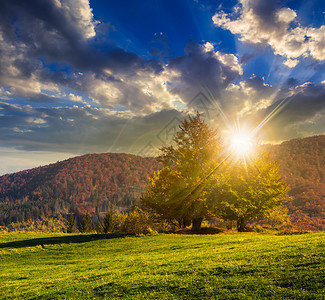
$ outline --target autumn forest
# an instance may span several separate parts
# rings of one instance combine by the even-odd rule
[[[121,211],[129,211],[146,189],[148,176],[152,175],[154,171],[162,167],[156,158],[148,158],[127,154],[106,153],[108,154],[91,154],[77,157],[45,166],[12,174],[8,174],[0,177],[0,225],[5,226],[13,222],[18,222],[45,217],[57,217],[61,215],[65,218],[72,211],[80,221],[87,211],[91,214],[94,224],[99,223],[109,208],[113,207]],[[281,174],[292,189],[288,193],[293,198],[285,204],[291,221],[287,225],[287,229],[308,230],[317,231],[325,229],[324,209],[325,205],[325,136],[316,136],[303,139],[290,140],[279,145],[264,145],[271,159],[279,162]],[[258,224],[267,225],[262,221],[257,219]]]

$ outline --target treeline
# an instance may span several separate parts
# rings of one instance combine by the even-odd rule
[[[24,221],[13,223],[6,226],[0,226],[0,232],[43,232],[72,233],[111,233],[134,234],[155,234],[159,232],[164,232],[175,231],[175,226],[172,226],[163,221],[156,216],[151,214],[137,206],[134,206],[132,210],[128,212],[122,212],[112,207],[105,213],[103,217],[98,218],[97,214],[87,212],[85,215],[76,215],[72,212],[65,216],[60,215],[54,218],[48,217],[43,217],[36,219],[31,219]]]
[[[38,219],[42,217],[55,217],[73,212],[78,217],[88,212],[101,218],[112,205],[122,211],[129,209],[144,191],[147,185],[147,177],[159,168],[159,164],[155,158],[145,158],[133,155],[108,153],[106,154],[94,154],[77,157],[46,166],[6,175],[0,177],[0,225],[6,225],[26,221],[32,219]]]

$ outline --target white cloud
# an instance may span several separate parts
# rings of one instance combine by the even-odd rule
[[[283,63],[290,68],[294,68],[299,62],[299,60],[295,59],[288,59]]]
[[[236,6],[235,13],[231,14],[227,14],[222,11],[216,13],[212,18],[215,25],[222,28],[230,31],[234,34],[239,35],[240,40],[247,43],[256,44],[262,44],[271,46],[275,54],[283,56],[287,60],[283,63],[292,69],[299,63],[299,59],[303,57],[310,56],[317,60],[325,60],[325,25],[319,28],[305,27],[293,24],[296,20],[297,16],[296,12],[289,8],[279,8],[274,5],[263,7],[265,3],[261,0],[256,1],[250,0],[240,0],[240,5]]]
[[[14,95],[28,98],[29,97],[33,98],[35,95],[38,99],[42,96],[49,98],[53,97],[59,93],[59,86],[53,82],[47,82],[41,81],[40,76],[42,65],[40,62],[32,58],[26,59],[28,56],[28,48],[24,43],[11,41],[3,38],[4,33],[2,32],[0,27],[0,50],[2,54],[0,57],[1,70],[0,75],[0,84],[7,87],[9,90],[5,91],[7,96]]]
[[[214,51],[214,47],[213,43],[207,42],[203,45],[207,52],[212,51]]]
[[[29,117],[31,118],[27,118],[26,121],[28,123],[37,124],[35,125],[45,124],[46,122],[47,121],[41,118]]]
[[[294,20],[297,16],[296,12],[289,8],[281,8],[283,9],[279,9],[276,13],[276,16],[277,18],[280,23],[289,24]]]
[[[309,28],[307,34],[309,38],[310,36],[309,43],[309,49],[310,53],[315,59],[320,60],[324,60],[325,58],[325,27],[324,25],[319,28],[320,29],[314,28]]]
[[[95,27],[98,23],[98,21],[94,21],[93,16],[92,10],[89,4],[89,0],[53,0],[57,7],[71,24],[78,28],[79,32],[87,39],[96,36]]]
[[[32,132],[32,130],[26,129],[22,129],[24,130],[17,128],[19,127],[16,127],[12,128],[13,131],[17,133],[23,133]]]
[[[214,53],[215,57],[224,65],[230,67],[231,70],[236,72],[240,75],[244,74],[241,66],[239,63],[237,56],[236,56],[233,54],[231,54],[223,53],[219,51],[215,51],[215,47],[213,43],[209,42],[206,42],[206,43],[202,45],[204,50],[207,52],[211,52]]]
[[[230,67],[231,70],[238,73],[240,75],[244,74],[243,73],[243,71],[241,65],[240,65],[237,57],[233,54],[226,54],[218,51],[216,52],[215,53],[216,57],[221,61],[223,65]]]
[[[59,8],[63,7],[62,6],[61,1],[59,0],[53,0],[54,4]]]
[[[69,98],[71,101],[78,102],[83,102],[83,100],[82,96],[76,95],[72,93],[69,94]]]

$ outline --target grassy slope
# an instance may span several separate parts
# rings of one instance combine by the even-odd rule
[[[146,299],[150,298],[173,299],[283,299],[325,299],[325,233],[283,236],[255,234],[251,233],[208,235],[197,236],[193,235],[166,235],[135,237],[117,237],[103,240],[104,236],[88,235],[71,236],[60,234],[9,233],[0,235],[0,298],[5,299],[18,298],[22,299],[107,298]]]

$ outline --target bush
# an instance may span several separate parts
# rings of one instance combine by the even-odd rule
[[[152,224],[149,213],[144,211],[140,208],[136,207],[133,211],[128,214],[125,219],[121,228],[122,233],[135,234],[145,234],[152,233],[153,231],[151,227]]]
[[[5,227],[1,227],[1,231],[6,232],[58,232],[56,233],[66,232],[66,223],[62,216],[60,215],[59,217],[55,218],[50,218],[42,217],[41,219],[37,219],[35,220],[31,219],[26,221],[16,223],[12,223]]]
[[[272,228],[282,228],[290,224],[291,220],[290,221],[290,217],[288,214],[288,210],[286,207],[282,206],[279,207],[272,211],[270,213],[266,220],[267,220],[267,223],[271,225]]]
[[[126,214],[117,210],[117,209],[113,208],[109,209],[105,215],[105,216],[101,223],[97,228],[97,232],[100,233],[107,233],[111,232],[116,233],[121,233],[122,229],[121,229],[126,218]]]

